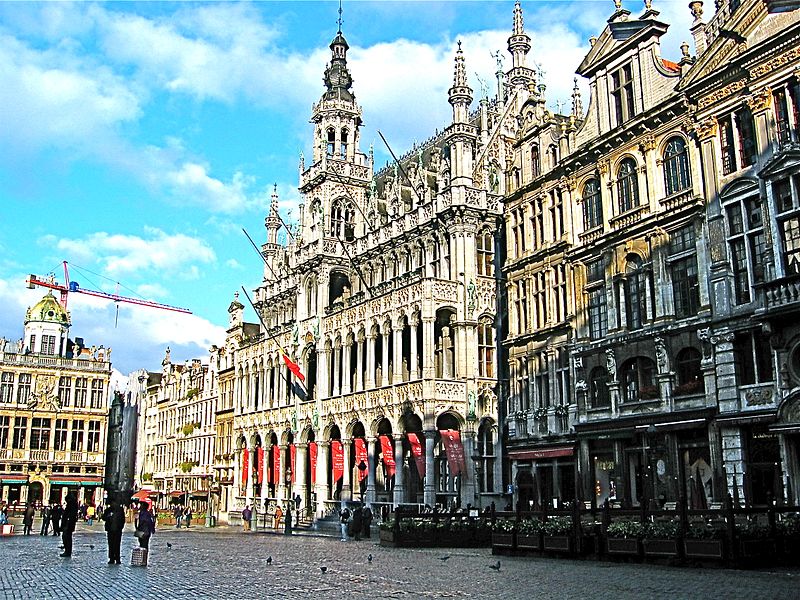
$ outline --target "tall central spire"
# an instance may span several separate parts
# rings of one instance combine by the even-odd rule
[[[472,101],[472,89],[468,86],[464,56],[461,47],[461,41],[458,41],[458,47],[455,58],[454,81],[453,85],[449,90],[449,102],[453,108],[453,123],[462,123],[467,122],[467,116],[469,107]]]
[[[328,89],[324,96],[325,99],[340,99],[350,101],[354,101],[354,97],[350,89],[352,85],[352,78],[347,67],[346,56],[349,46],[342,32],[342,5],[340,0],[339,4],[337,24],[337,34],[331,43],[330,47],[332,54],[330,63],[324,74],[324,79],[325,84]]]

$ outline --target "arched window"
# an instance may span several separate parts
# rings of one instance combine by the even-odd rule
[[[696,349],[692,347],[688,347],[681,350],[677,355],[675,361],[675,366],[677,378],[677,384],[673,391],[674,396],[680,396],[704,393],[705,389],[704,384],[704,380],[701,369],[701,353]]]
[[[643,266],[641,258],[638,255],[632,254],[628,256],[628,261],[626,266],[624,284],[624,291],[626,307],[626,316],[628,329],[633,330],[640,329],[647,318],[647,273]]]
[[[494,330],[492,320],[489,316],[480,318],[477,329],[478,345],[478,362],[479,376],[490,378],[494,377]]]
[[[355,237],[354,229],[355,213],[355,209],[353,205],[347,202],[344,206],[344,212],[343,216],[344,220],[344,239],[347,241],[353,241]]]
[[[669,140],[666,145],[664,153],[664,168],[665,186],[667,197],[689,188],[691,184],[691,177],[689,169],[688,154],[688,149],[684,140],[678,136]]]
[[[479,493],[486,493],[494,491],[494,466],[496,458],[494,434],[492,423],[488,421],[484,421],[481,425],[478,432],[477,447],[478,462],[476,464],[476,473],[478,481]]]
[[[478,234],[476,242],[477,264],[477,275],[493,276],[493,237],[490,231],[486,230]]]
[[[631,158],[626,158],[621,162],[617,176],[617,188],[619,207],[619,212],[623,213],[628,211],[639,205],[639,194],[636,162]]]
[[[651,359],[644,357],[635,357],[622,364],[621,371],[622,381],[624,393],[624,400],[627,402],[655,399],[659,397],[659,391],[655,381],[655,364]]]
[[[332,127],[327,130],[327,140],[326,153],[328,157],[332,157],[334,153],[335,147],[335,131]]]
[[[335,200],[332,205],[331,214],[331,235],[336,238],[346,241],[353,241],[354,237],[354,227],[355,209],[350,203],[342,200]]]
[[[584,230],[586,231],[602,225],[602,200],[600,192],[600,185],[598,179],[591,179],[585,184],[582,196],[584,220]]]
[[[604,367],[596,367],[590,372],[589,387],[589,403],[591,408],[598,408],[611,406],[610,397],[608,386],[609,378],[608,370]]]
[[[306,313],[308,316],[312,316],[316,314],[315,303],[315,297],[316,285],[313,279],[309,279],[306,285]]]
[[[540,176],[541,170],[541,160],[539,146],[538,144],[533,144],[531,147],[531,174],[532,180]]]
[[[344,159],[347,155],[348,137],[348,131],[345,127],[341,130],[340,149],[340,157]]]
[[[342,233],[344,222],[343,206],[341,200],[335,200],[332,205],[331,214],[331,235],[334,237],[339,238]]]
[[[550,164],[550,166],[553,170],[557,166],[558,160],[558,148],[555,144],[551,144],[548,149],[548,153]]]

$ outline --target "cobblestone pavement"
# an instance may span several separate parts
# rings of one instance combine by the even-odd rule
[[[97,525],[90,531],[78,530],[72,559],[59,558],[59,538],[39,536],[0,538],[0,599],[163,599],[178,600],[193,598],[392,598],[569,599],[573,598],[646,599],[797,599],[800,591],[800,569],[782,569],[752,571],[688,568],[535,558],[493,557],[488,549],[385,549],[368,540],[343,542],[331,537],[292,536],[255,532],[245,533],[236,528],[177,530],[173,528],[160,530],[152,539],[149,567],[107,566],[105,535]],[[137,542],[128,530],[123,538],[123,563]],[[489,568],[500,559],[500,570]]]

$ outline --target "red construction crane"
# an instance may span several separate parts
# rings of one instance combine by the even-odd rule
[[[52,275],[42,278],[38,277],[31,273],[26,280],[27,288],[34,289],[38,286],[60,291],[61,303],[66,310],[67,304],[68,293],[72,292],[85,294],[113,301],[116,303],[122,302],[154,308],[163,309],[182,313],[191,314],[190,310],[143,299],[121,296],[117,294],[112,294],[100,291],[81,288],[76,281],[70,281],[68,269],[66,260],[63,262],[64,272],[64,285],[59,284]]]

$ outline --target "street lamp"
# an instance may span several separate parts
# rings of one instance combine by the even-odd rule
[[[361,499],[361,503],[364,504],[364,500],[365,488],[363,482],[365,478],[367,467],[368,469],[367,465],[362,458],[357,467],[360,473],[359,482],[360,493]]]

